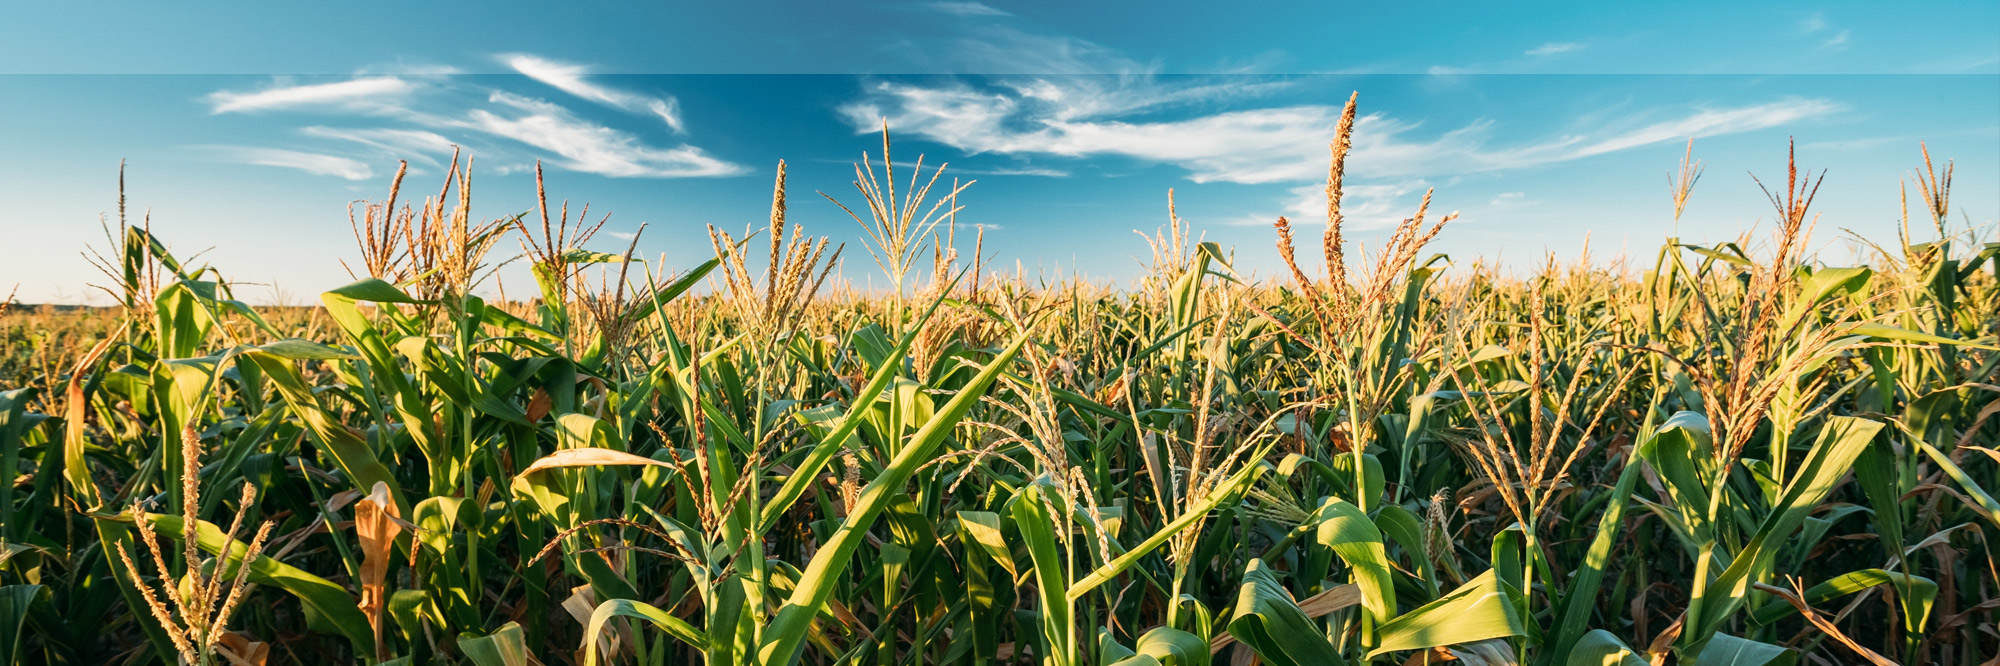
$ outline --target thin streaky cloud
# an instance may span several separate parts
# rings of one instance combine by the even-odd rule
[[[1194,182],[1271,183],[1310,181],[1324,177],[1325,143],[1331,136],[1341,109],[1328,105],[1295,105],[1221,112],[1161,121],[1133,119],[1131,112],[1103,112],[1127,107],[1094,98],[1099,95],[1172,97],[1172,90],[1154,93],[1108,92],[1063,78],[1028,83],[1012,82],[999,89],[979,89],[960,82],[932,86],[883,82],[866,90],[862,99],[839,109],[858,133],[874,132],[884,117],[892,126],[973,154],[1046,155],[1069,158],[1119,156],[1182,167]],[[1599,124],[1597,130],[1498,147],[1489,144],[1493,122],[1480,121],[1427,140],[1408,139],[1419,124],[1374,113],[1360,118],[1352,160],[1360,173],[1402,178],[1483,172],[1566,161],[1673,140],[1761,129],[1833,113],[1842,107],[1827,100],[1791,99],[1746,107],[1698,109],[1681,117],[1620,131],[1615,124]]]
[[[660,148],[646,145],[629,133],[578,119],[564,107],[544,101],[494,90],[488,100],[499,110],[473,109],[463,121],[450,121],[451,125],[508,139],[553,153],[563,158],[563,165],[572,170],[614,177],[693,177],[738,175],[747,171],[744,167],[709,155],[699,148],[687,145],[671,148]]]
[[[1812,33],[1827,28],[1829,25],[1822,12],[1813,12],[1800,21],[1799,28],[1802,33]]]
[[[963,37],[952,41],[948,50],[940,56],[942,65],[965,73],[1037,75],[1071,74],[1141,76],[1157,73],[1158,64],[1137,61],[1114,49],[1081,38],[1025,31],[1008,25],[987,22],[978,24]]]
[[[1576,150],[1569,159],[1579,158],[1685,138],[1696,138],[1764,129],[1831,114],[1841,110],[1843,106],[1832,101],[1815,99],[1793,99],[1734,109],[1706,109],[1683,118],[1657,123],[1586,145]]]
[[[1549,42],[1529,50],[1524,53],[1530,56],[1546,56],[1579,51],[1587,48],[1585,44],[1574,42]]]
[[[674,132],[682,134],[685,130],[676,99],[671,97],[659,98],[615,89],[590,81],[588,68],[581,65],[560,62],[527,54],[509,54],[500,57],[504,63],[523,75],[572,95],[607,106],[635,112],[650,113],[658,117]]]
[[[373,177],[373,171],[366,163],[348,157],[273,148],[244,146],[200,146],[196,148],[212,151],[228,161],[264,166],[280,167],[301,170],[312,174],[334,176],[349,180],[365,180]]]
[[[1062,178],[1070,176],[1071,172],[1065,170],[1034,167],[1004,167],[1000,168],[984,169],[952,168],[953,173],[965,175],[1003,176],[1024,176]]]
[[[1420,178],[1403,178],[1384,182],[1364,183],[1349,182],[1343,185],[1342,213],[1346,221],[1358,229],[1374,229],[1392,226],[1414,212],[1413,199],[1433,186],[1430,181]],[[1284,213],[1293,224],[1305,226],[1326,224],[1327,203],[1323,183],[1315,183],[1290,187],[1283,203]],[[1247,216],[1236,221],[1237,225],[1250,226],[1271,225],[1276,219],[1276,214]]]
[[[1011,13],[993,7],[984,3],[972,1],[941,1],[927,3],[925,6],[937,12],[961,16],[1012,16]]]
[[[333,139],[364,145],[394,156],[399,159],[409,159],[435,166],[440,164],[433,156],[449,154],[457,147],[452,140],[433,132],[421,130],[378,128],[366,129],[339,128],[320,126],[308,126],[299,130],[301,134],[317,138]]]
[[[357,71],[357,76],[391,76],[422,79],[439,79],[468,73],[464,70],[452,65],[428,63],[390,63],[364,67]]]
[[[308,125],[297,130],[306,137],[363,146],[397,158],[437,166],[437,157],[461,145],[511,161],[533,161],[505,144],[520,144],[552,157],[554,167],[613,177],[670,178],[728,176],[746,172],[745,168],[687,144],[663,147],[645,142],[637,134],[581,118],[563,105],[439,75],[433,78],[377,76],[327,84],[280,86],[253,92],[219,91],[209,95],[217,113],[270,110],[338,112],[372,119],[387,126],[360,129]],[[658,116],[672,128],[679,129],[679,115],[672,101],[598,85],[586,76],[586,68],[528,55],[514,55],[505,61],[529,77],[592,102]],[[268,149],[233,152],[233,161],[301,169],[354,179],[368,177],[355,159]]]
[[[285,86],[250,92],[218,91],[208,96],[212,113],[252,112],[313,106],[348,106],[360,104],[375,103],[409,93],[413,88],[412,84],[398,77],[383,76],[354,79],[332,83]]]
[[[1407,214],[1417,195],[1430,186],[1426,178],[1556,164],[1621,151],[1682,140],[1740,133],[1776,127],[1837,113],[1845,107],[1827,100],[1792,99],[1740,108],[1699,110],[1675,119],[1656,122],[1594,138],[1582,136],[1557,136],[1509,148],[1487,148],[1484,138],[1494,124],[1481,123],[1448,132],[1433,141],[1419,142],[1401,138],[1417,126],[1375,114],[1358,119],[1354,147],[1349,159],[1350,183],[1344,187],[1343,208],[1360,229],[1390,226]],[[1307,223],[1320,222],[1314,215],[1327,207],[1323,188],[1316,183],[1293,188],[1285,210]],[[1525,204],[1525,193],[1505,193],[1487,203],[1490,208]],[[1322,171],[1323,162],[1309,165]]]

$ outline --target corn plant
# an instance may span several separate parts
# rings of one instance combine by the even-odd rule
[[[1328,208],[1316,269],[1287,218],[1274,226],[1279,280],[1259,280],[1177,215],[1173,192],[1144,275],[1129,289],[991,270],[982,238],[961,253],[962,182],[933,197],[945,167],[897,174],[887,152],[856,167],[868,250],[895,289],[869,294],[842,277],[842,245],[790,220],[786,166],[777,165],[769,218],[710,227],[711,260],[674,267],[595,239],[606,219],[548,196],[554,180],[537,170],[534,210],[487,219],[472,214],[473,160],[455,157],[431,194],[397,171],[386,199],[353,208],[352,280],[308,307],[250,307],[222,268],[179,256],[142,221],[106,223],[108,246],[93,252],[116,308],[74,312],[25,306],[0,309],[0,664],[975,664],[1114,665],[1478,663],[1977,663],[2000,650],[1996,627],[2000,476],[2000,248],[1990,227],[1953,226],[1949,162],[1915,172],[1917,224],[1855,266],[1827,265],[1809,252],[1817,178],[1791,161],[1770,190],[1778,222],[1769,240],[1666,241],[1647,266],[1549,260],[1520,276],[1477,259],[1425,252],[1455,219],[1423,204],[1382,234],[1349,226],[1341,207],[1359,97],[1351,97],[1329,147]],[[535,290],[509,298],[492,275],[507,261],[525,261]],[[1690,145],[1672,189],[1677,220],[1702,171]]]

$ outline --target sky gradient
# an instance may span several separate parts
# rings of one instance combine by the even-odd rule
[[[704,229],[764,224],[776,162],[789,161],[792,221],[849,245],[843,274],[859,286],[882,283],[853,221],[814,191],[854,204],[853,161],[880,155],[879,126],[888,120],[898,162],[950,163],[944,178],[970,179],[960,223],[985,225],[995,268],[1123,282],[1141,271],[1142,232],[1164,224],[1168,189],[1196,231],[1235,250],[1239,269],[1268,276],[1277,265],[1269,224],[1280,214],[1307,225],[1323,222],[1326,143],[1348,93],[1359,90],[1361,116],[1349,169],[1346,213],[1360,242],[1374,242],[1434,187],[1434,209],[1463,213],[1435,242],[1439,251],[1527,266],[1547,252],[1645,255],[1672,233],[1692,242],[1730,240],[1771,215],[1753,176],[1782,179],[1787,139],[1796,139],[1801,166],[1827,170],[1817,240],[1827,261],[1847,261],[1843,229],[1891,242],[1899,221],[1897,182],[1921,162],[1919,142],[1956,164],[1953,219],[1991,241],[2000,204],[2000,3],[1934,3],[1922,11],[1865,3],[1675,3],[1607,11],[1594,5],[1274,4],[1249,12],[1202,5],[932,2],[857,4],[710,3],[637,9],[606,4],[556,11],[537,5],[148,6],[88,2],[0,8],[0,21],[25,28],[0,47],[0,226],[13,250],[0,266],[0,287],[26,302],[91,302],[95,273],[78,253],[102,239],[99,214],[115,214],[118,162],[126,159],[129,202],[180,255],[202,252],[253,302],[301,301],[349,279],[338,260],[354,258],[348,202],[383,198],[400,159],[411,163],[405,193],[436,188],[454,145],[476,158],[473,204],[481,217],[507,217],[533,208],[533,163],[544,162],[552,197],[612,214],[594,249],[617,250],[643,222],[640,251],[681,270],[710,256]],[[1666,182],[1690,139],[1707,170],[1676,229]]]

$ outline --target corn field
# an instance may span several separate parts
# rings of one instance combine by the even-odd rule
[[[770,219],[738,232],[710,228],[714,259],[681,268],[585,247],[602,224],[557,203],[492,221],[471,216],[471,163],[456,161],[434,195],[399,176],[387,199],[355,208],[354,282],[323,294],[316,308],[257,308],[237,299],[225,267],[186,262],[146,228],[116,223],[95,258],[118,305],[85,314],[14,309],[0,325],[0,664],[992,664],[1197,666],[1211,664],[1993,664],[2000,653],[2000,417],[2000,244],[1985,231],[1952,225],[1949,166],[1918,163],[1901,238],[1866,248],[1859,266],[1827,266],[1809,252],[1819,176],[1773,158],[1771,228],[1735,241],[1700,246],[1669,238],[1654,255],[1607,265],[1549,263],[1523,277],[1424,249],[1453,219],[1422,206],[1375,248],[1344,239],[1340,201],[1353,101],[1330,150],[1328,219],[1313,262],[1296,252],[1293,223],[1278,219],[1271,247],[1230,250],[1202,241],[1172,212],[1150,244],[1148,273],[1127,290],[1076,282],[1051,285],[989,269],[980,239],[957,228],[959,201],[977,196],[940,169],[890,162],[888,136],[834,202],[868,232],[850,249],[789,224],[784,166],[778,166]],[[492,273],[517,247],[537,286],[532,299],[485,299]],[[870,294],[847,287],[836,266],[866,254],[891,286]],[[1257,280],[1231,266],[1249,252],[1276,253],[1285,270]],[[1678,216],[1701,171],[1688,161],[1659,217]]]

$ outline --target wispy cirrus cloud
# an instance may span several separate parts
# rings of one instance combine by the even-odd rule
[[[686,132],[674,97],[654,97],[612,88],[589,80],[589,69],[581,65],[560,62],[528,54],[510,54],[501,56],[501,60],[519,73],[562,91],[593,102],[629,111],[649,113],[658,117],[676,133]]]
[[[198,148],[212,152],[227,160],[241,163],[295,169],[315,174],[333,176],[351,180],[365,180],[374,176],[373,171],[365,162],[347,157],[299,151],[249,146],[199,146]]]
[[[578,171],[616,177],[687,177],[735,175],[745,172],[745,168],[710,156],[698,148],[686,145],[673,148],[660,148],[647,145],[631,134],[579,119],[565,108],[551,103],[495,90],[489,97],[495,109],[473,109],[463,121],[454,121],[453,125],[520,142],[561,156],[566,167]]]
[[[1061,178],[1070,176],[1071,172],[1066,170],[1035,167],[1005,167],[985,169],[963,168],[953,167],[952,172],[967,175],[1014,176],[1027,176]]]
[[[1390,226],[1412,213],[1406,202],[1433,186],[1429,180],[1420,178],[1405,178],[1376,182],[1348,182],[1343,184],[1342,212],[1344,219],[1357,228],[1368,229]],[[1327,208],[1327,200],[1322,182],[1292,186],[1281,203],[1282,213],[1295,225],[1324,224]],[[1258,226],[1273,224],[1276,214],[1255,213],[1235,220],[1237,225]]]
[[[211,112],[217,114],[265,111],[321,106],[344,107],[365,107],[385,104],[412,91],[415,86],[404,79],[392,76],[375,76],[322,84],[278,86],[256,91],[217,91],[207,97],[212,105]]]
[[[448,138],[434,132],[422,130],[376,128],[368,129],[340,128],[321,126],[307,126],[298,131],[304,136],[331,139],[363,145],[399,159],[411,159],[435,166],[441,164],[433,155],[449,155],[457,146]]]
[[[1843,108],[1839,103],[1823,99],[1793,98],[1775,102],[1734,108],[1703,108],[1682,117],[1652,123],[1606,137],[1583,142],[1574,149],[1561,154],[1563,159],[1575,159],[1686,138],[1697,138],[1765,129],[1833,113]]]
[[[1823,12],[1813,12],[1800,19],[1799,28],[1802,33],[1810,34],[1827,28],[1829,25],[1826,20]]]
[[[961,16],[1011,16],[1012,14],[981,2],[969,1],[940,1],[925,3],[925,7],[937,12]]]
[[[984,89],[961,82],[941,86],[882,82],[871,85],[862,99],[840,109],[857,131],[872,131],[886,117],[891,126],[972,153],[1082,157],[1115,156],[1180,166],[1197,182],[1269,183],[1322,178],[1327,147],[1341,109],[1330,105],[1295,105],[1206,113],[1168,121],[1125,112],[1125,105],[1091,99],[1092,87],[1050,78],[1030,85],[1015,83]],[[1643,116],[1567,134],[1503,145],[1492,139],[1492,122],[1483,120],[1424,139],[1414,137],[1421,124],[1376,113],[1359,118],[1351,161],[1362,172],[1379,176],[1415,177],[1500,170],[1572,160],[1673,140],[1762,129],[1832,113],[1841,107],[1827,100],[1789,99],[1762,104],[1728,108],[1695,108],[1666,119],[1644,122]],[[1171,99],[1171,92],[1151,96]]]
[[[1329,114],[1314,106],[1224,113],[1175,121],[1136,122],[1107,118],[1077,108],[1098,105],[1099,101],[1071,99],[1079,90],[1044,80],[1040,86],[1010,93],[982,91],[966,86],[934,87],[889,83],[876,84],[868,100],[841,108],[859,131],[872,128],[885,116],[891,126],[972,153],[1077,157],[1119,155],[1151,161],[1176,163],[1190,170],[1193,180],[1255,183],[1286,179],[1282,164],[1268,158],[1275,151],[1290,151],[1286,143],[1299,137],[1330,132]]]
[[[503,170],[547,156],[560,168],[613,177],[668,178],[725,176],[743,173],[746,169],[687,143],[661,146],[648,141],[640,134],[587,119],[560,103],[459,79],[450,68],[429,68],[426,75],[366,75],[330,83],[292,84],[284,80],[257,91],[216,91],[205,98],[214,113],[290,112],[368,121],[370,127],[333,127],[321,123],[300,128],[301,136],[327,144],[322,154],[282,148],[246,149],[227,153],[241,162],[294,168],[352,179],[372,177],[359,157],[380,155],[437,165],[437,157],[460,145],[484,156],[501,158]],[[535,81],[598,104],[656,116],[678,134],[685,130],[673,98],[643,95],[601,85],[587,77],[587,68],[517,53],[502,60]]]
[[[1256,103],[1296,85],[1297,81],[1274,77],[1159,77],[1151,68],[1086,40],[990,29],[969,40],[984,41],[994,67],[1004,70],[1030,57],[1043,72],[1117,72],[1112,76],[1002,75],[919,82],[887,80],[865,82],[859,97],[838,109],[858,134],[877,130],[884,119],[896,129],[970,153],[1074,160],[1120,158],[1179,167],[1191,181],[1251,184],[1296,184],[1279,207],[1310,222],[1326,203],[1319,183],[1325,176],[1327,147],[1341,110],[1335,105]],[[1832,114],[1842,106],[1824,99],[1787,98],[1768,102],[1728,106],[1698,104],[1620,112],[1583,113],[1562,132],[1521,138],[1499,132],[1496,121],[1484,119],[1436,131],[1422,121],[1376,112],[1359,117],[1349,164],[1346,209],[1358,225],[1393,224],[1432,179],[1566,162],[1671,141],[1759,130]],[[1535,49],[1548,54],[1584,49],[1582,44],[1554,43]],[[969,46],[959,51],[974,55],[983,49]],[[1061,169],[1038,161],[1038,168]]]
[[[1527,51],[1524,55],[1533,56],[1548,56],[1579,51],[1585,49],[1587,45],[1577,42],[1548,42]]]
[[[1823,12],[1814,12],[1799,21],[1799,30],[1801,34],[1817,37],[1821,48],[1835,52],[1847,50],[1853,30],[1844,28],[1836,29],[1826,18]]]

